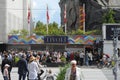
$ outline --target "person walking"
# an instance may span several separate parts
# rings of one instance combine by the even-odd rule
[[[28,75],[28,79],[31,80],[38,80],[38,74],[39,68],[37,64],[36,59],[34,56],[31,56],[29,60],[28,67],[29,74]]]
[[[85,54],[83,50],[79,55],[80,59],[80,65],[83,66],[84,62],[84,60]]]
[[[9,80],[8,68],[11,66],[7,64],[5,64],[3,74],[4,80]]]
[[[77,61],[76,60],[72,60],[71,63],[71,67],[66,70],[65,79],[63,80],[83,80],[83,77],[82,72],[80,68],[78,68],[76,64],[77,64]]]
[[[89,65],[91,66],[93,61],[93,57],[92,52],[90,52],[88,53],[89,61]]]
[[[18,68],[19,80],[25,80],[26,79],[26,75],[28,71],[27,62],[25,54],[23,54],[17,64],[18,66]]]
[[[85,62],[86,66],[89,66],[89,59],[88,52],[86,52],[85,55]]]
[[[41,80],[40,76],[44,73],[44,70],[41,68],[43,67],[40,63],[40,56],[38,54],[36,58],[36,62],[37,64],[39,69],[38,72],[38,80]]]
[[[2,75],[4,71],[4,68],[5,64],[11,65],[10,66],[8,69],[9,80],[11,80],[11,75],[10,75],[12,68],[12,63],[9,59],[8,61],[8,57],[6,53],[4,56],[4,59],[2,60],[1,69]]]

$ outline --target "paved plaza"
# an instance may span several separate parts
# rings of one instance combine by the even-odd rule
[[[112,70],[110,69],[105,68],[103,69],[91,68],[83,67],[81,68],[84,78],[84,80],[114,80],[114,77],[112,73]],[[46,69],[47,70],[51,69],[53,73],[58,74],[59,72],[59,67],[47,67],[49,68],[44,68],[44,72],[45,71],[43,75],[42,74],[42,78],[46,73]],[[17,68],[14,67],[12,70],[11,76],[12,80],[18,80]],[[2,75],[0,72],[0,80],[3,80]],[[119,79],[117,80],[120,80],[120,70],[119,73]]]

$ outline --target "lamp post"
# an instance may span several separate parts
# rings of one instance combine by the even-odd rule
[[[114,80],[118,80],[118,68],[119,70],[118,61],[118,49],[117,51],[118,47],[118,37],[120,32],[120,28],[114,28],[112,29],[114,33],[113,37],[114,35],[113,39],[114,37],[113,41],[114,51],[114,55],[113,53],[114,57],[115,65],[113,69],[114,79]]]

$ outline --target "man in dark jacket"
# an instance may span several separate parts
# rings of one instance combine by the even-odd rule
[[[25,80],[27,72],[28,72],[27,63],[26,56],[24,55],[23,54],[20,60],[19,59],[17,66],[18,64],[18,68],[19,80]]]
[[[12,63],[9,59],[8,61],[8,55],[6,55],[8,54],[4,55],[4,59],[2,61],[1,67],[1,71],[3,74],[5,64],[11,65],[10,66],[8,69],[9,79],[10,80],[11,80],[11,76],[10,73],[12,69]]]

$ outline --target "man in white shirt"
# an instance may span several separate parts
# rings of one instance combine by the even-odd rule
[[[63,80],[83,80],[83,77],[82,72],[80,68],[78,68],[76,64],[77,64],[76,60],[72,60],[71,63],[71,67],[67,69],[65,76],[65,79]]]

